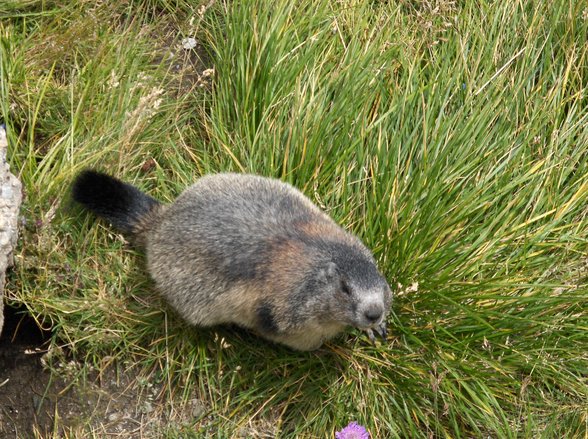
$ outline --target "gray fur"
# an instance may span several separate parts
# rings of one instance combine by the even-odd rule
[[[377,269],[371,252],[354,236],[347,233],[296,189],[281,181],[252,175],[227,173],[206,176],[200,179],[169,205],[155,205],[134,227],[134,238],[145,245],[148,268],[158,288],[177,312],[191,324],[202,326],[233,323],[251,329],[266,338],[299,350],[313,350],[348,326],[385,331],[385,321],[391,302],[390,288]]]

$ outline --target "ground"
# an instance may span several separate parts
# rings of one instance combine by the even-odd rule
[[[5,438],[38,437],[50,437],[55,425],[59,424],[59,431],[74,433],[84,426],[91,425],[91,430],[100,436],[134,438],[149,437],[171,420],[176,423],[200,420],[206,413],[205,405],[196,399],[190,401],[181,413],[169,413],[162,402],[161,387],[141,380],[131,367],[124,370],[109,366],[99,373],[89,373],[83,381],[79,379],[81,364],[67,359],[68,355],[62,351],[50,358],[52,354],[47,352],[48,334],[39,330],[33,319],[17,312],[14,308],[7,308],[7,324],[0,341],[0,401],[4,401],[0,409],[0,435]],[[55,373],[51,373],[48,362],[52,363]]]
[[[89,431],[97,437],[142,438],[156,437],[163,431],[190,432],[195,426],[202,435],[211,436],[215,429],[210,426],[213,417],[206,403],[198,398],[192,398],[181,404],[169,404],[169,396],[161,383],[155,383],[132,364],[111,364],[100,370],[83,371],[83,365],[73,360],[64,350],[48,351],[50,332],[41,331],[33,319],[21,309],[6,307],[6,325],[0,339],[0,399],[0,438],[41,437],[86,437]],[[273,438],[276,434],[276,424],[267,420],[248,423],[237,431],[235,438]],[[112,358],[104,358],[105,363],[110,363]]]

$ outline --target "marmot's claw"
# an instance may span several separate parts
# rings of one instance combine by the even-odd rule
[[[384,322],[378,327],[374,328],[374,331],[379,335],[382,340],[386,340],[387,338],[387,329],[386,322]]]
[[[367,334],[370,341],[374,344],[376,343],[376,339],[375,334],[377,334],[381,339],[385,341],[387,338],[387,327],[385,322],[380,325],[380,326],[373,328],[369,328],[365,330],[366,334]]]

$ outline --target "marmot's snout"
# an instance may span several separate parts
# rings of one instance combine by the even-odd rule
[[[377,287],[370,290],[358,292],[357,296],[358,300],[355,308],[356,308],[354,315],[354,323],[353,325],[360,329],[365,329],[374,328],[380,326],[386,317],[386,312],[390,304],[391,296],[387,287]]]
[[[362,318],[367,322],[368,326],[374,324],[378,323],[382,317],[384,312],[384,308],[383,301],[371,303],[363,310],[362,314]]]
[[[379,288],[374,288],[359,295],[359,301],[355,307],[354,320],[352,325],[366,332],[372,341],[374,341],[374,332],[384,339],[387,337],[387,327],[386,320],[392,297],[391,291],[386,283]]]

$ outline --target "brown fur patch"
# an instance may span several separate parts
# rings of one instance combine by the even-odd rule
[[[278,327],[281,328],[287,315],[290,311],[288,307],[289,299],[293,291],[298,288],[307,273],[311,270],[313,263],[303,243],[298,242],[294,240],[286,240],[271,244],[272,251],[270,253],[268,275],[264,281],[266,285],[260,286],[256,299],[256,303],[260,304],[264,302],[272,307],[272,313]],[[273,293],[271,297],[267,297],[264,293],[271,290]]]
[[[310,237],[327,238],[349,243],[355,240],[346,233],[346,232],[329,219],[330,220],[314,220],[297,224],[297,229]]]

